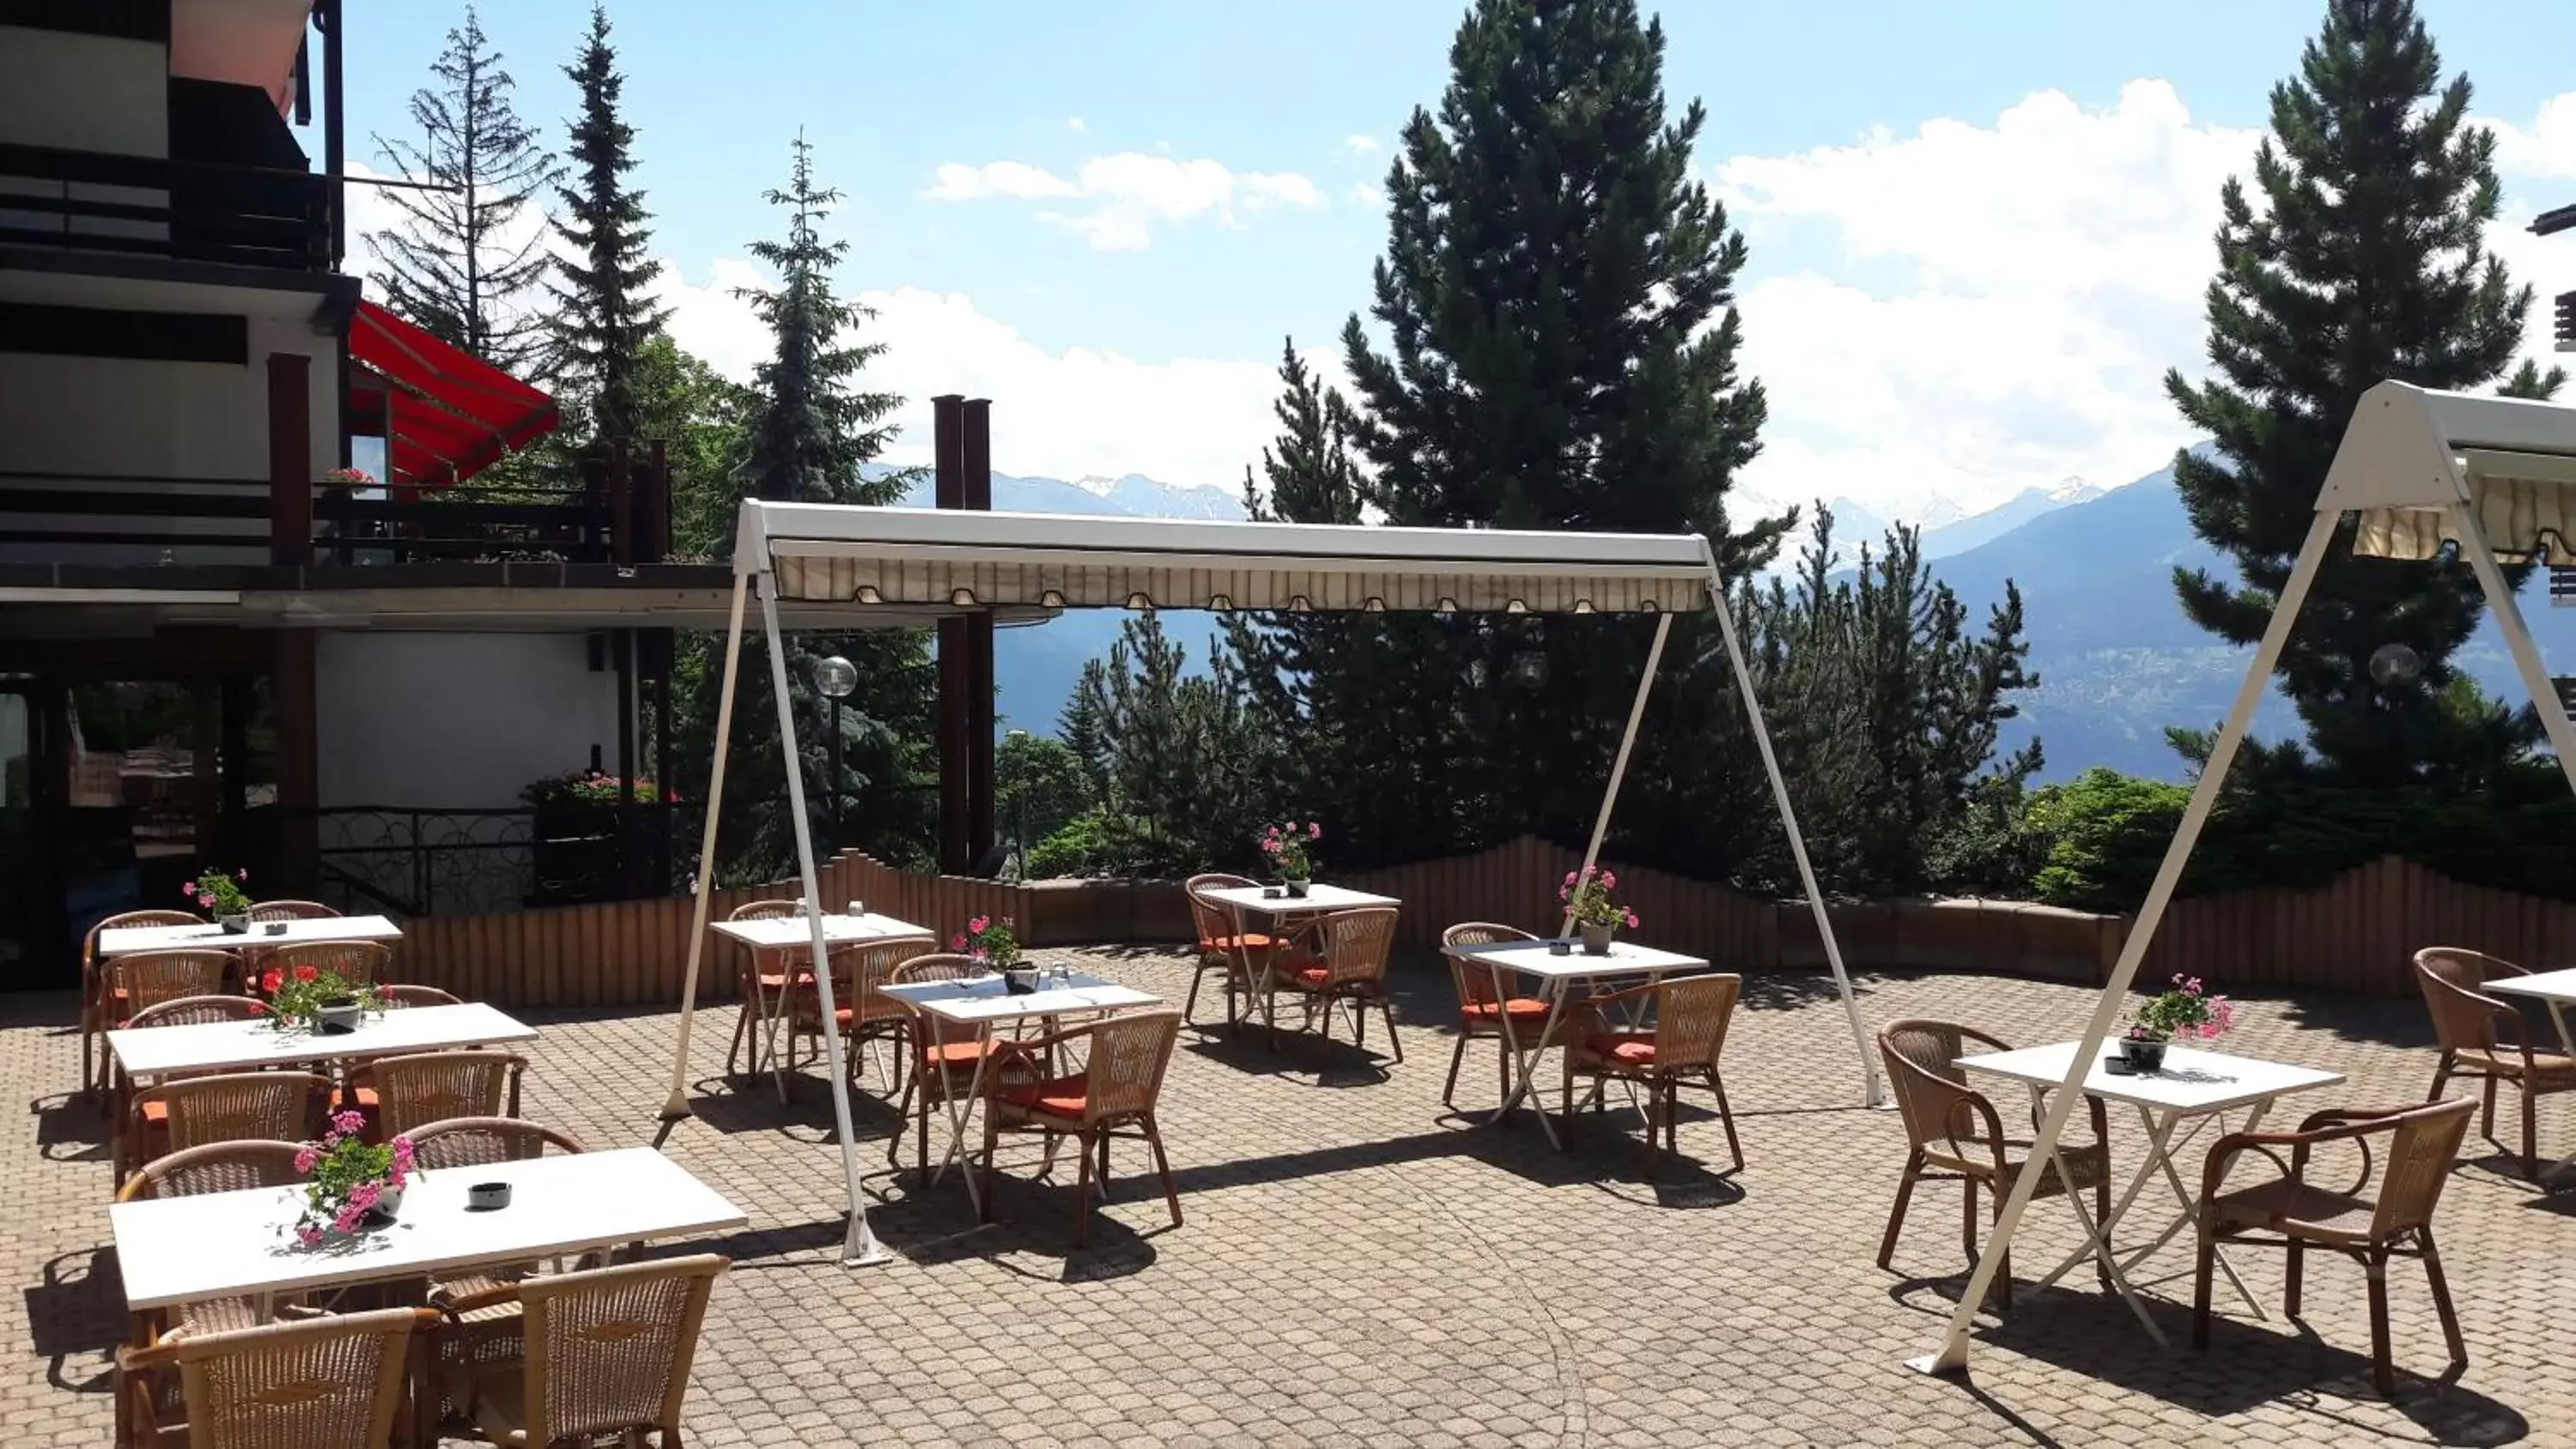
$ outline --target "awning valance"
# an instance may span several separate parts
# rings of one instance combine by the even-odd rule
[[[2460,461],[2472,505],[2496,557],[2508,563],[2524,563],[2544,552],[2562,562],[2574,560],[2568,541],[2576,538],[2576,460],[2529,454],[2470,451]],[[2394,507],[2363,511],[2353,549],[2357,554],[2400,559],[2428,560],[2460,542],[2448,507]]]
[[[2402,559],[2431,559],[2459,541],[2454,506],[2467,502],[2488,539],[2488,552],[2504,562],[2523,562],[2544,549],[2564,560],[2576,531],[2576,410],[2545,402],[2438,391],[2387,380],[2364,393],[2328,474],[2318,505],[2321,510],[2358,512],[2356,554]]]
[[[387,439],[388,482],[419,487],[451,487],[557,427],[560,417],[552,397],[373,303],[361,302],[352,320],[348,339],[352,357],[383,383],[381,388],[352,389],[353,431],[376,429]]]
[[[1708,607],[1709,561],[1697,536],[1538,532],[1166,520],[765,503],[745,502],[738,525],[737,569],[773,572],[780,598],[908,605],[1542,613],[1684,612]]]

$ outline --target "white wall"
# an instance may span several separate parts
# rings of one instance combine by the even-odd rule
[[[616,765],[616,673],[589,671],[586,637],[580,634],[463,634],[393,631],[322,632],[317,641],[318,802],[324,807],[374,805],[451,809],[515,807],[522,787],[539,777],[584,768],[596,743],[606,768]]]
[[[168,155],[168,53],[161,44],[0,24],[0,142],[156,158]],[[74,182],[69,190],[73,199],[151,206],[166,206],[166,192]],[[166,236],[164,223],[82,217],[71,222],[71,231],[122,236]],[[59,213],[0,210],[0,220],[14,226],[56,229],[64,223]],[[0,177],[0,196],[14,190],[59,197],[62,183]]]

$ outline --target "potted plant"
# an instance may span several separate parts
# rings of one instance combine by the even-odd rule
[[[1311,844],[1320,840],[1322,832],[1319,822],[1292,822],[1269,826],[1259,843],[1290,898],[1306,898],[1312,878]]]
[[[618,808],[630,802],[630,782],[595,768],[542,778],[524,787],[520,797],[535,809],[531,827],[533,889],[529,903],[536,906],[574,904],[623,898],[630,875],[630,865],[650,855],[641,841],[632,841]],[[677,802],[652,780],[639,778],[631,782],[631,803],[653,805]],[[632,823],[642,832],[667,828],[664,811],[640,812]]]
[[[337,1032],[353,1029],[363,1013],[383,1009],[381,992],[371,986],[354,984],[334,972],[306,964],[291,968],[270,967],[261,976],[260,987],[266,997],[269,1023],[278,1030]]]
[[[331,1236],[350,1236],[371,1222],[389,1222],[395,1217],[414,1166],[414,1148],[408,1136],[397,1136],[383,1145],[363,1141],[364,1118],[356,1111],[343,1111],[331,1118],[330,1129],[319,1142],[308,1142],[300,1149],[294,1165],[309,1177],[304,1207],[293,1230],[299,1244],[316,1247]]]
[[[1580,872],[1567,874],[1560,888],[1560,899],[1573,917],[1586,955],[1603,956],[1609,954],[1611,942],[1618,928],[1636,929],[1640,921],[1634,911],[1619,903],[1615,896],[1616,876],[1608,869],[1591,865]]]
[[[2227,997],[2206,994],[2200,978],[2175,974],[2171,987],[2137,1009],[2118,1049],[2136,1071],[2150,1073],[2161,1070],[2169,1041],[2212,1041],[2233,1025],[2234,1009]]]
[[[1010,918],[995,919],[987,915],[979,915],[969,920],[964,931],[951,938],[951,949],[969,956],[979,964],[1003,974],[1007,989],[1017,993],[1034,989],[1037,972],[1025,959],[1025,954],[1016,939]]]
[[[253,903],[242,887],[248,877],[246,871],[237,869],[229,875],[218,869],[205,871],[193,882],[183,885],[183,894],[200,908],[208,912],[226,934],[243,934],[248,930]]]

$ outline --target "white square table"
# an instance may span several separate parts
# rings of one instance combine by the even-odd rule
[[[654,1239],[733,1230],[747,1226],[746,1214],[677,1164],[650,1148],[633,1148],[422,1171],[409,1182],[396,1221],[342,1243],[302,1248],[290,1231],[303,1205],[304,1188],[292,1186],[116,1203],[108,1211],[127,1303],[131,1309],[161,1308],[214,1298],[250,1296],[265,1304],[274,1297],[360,1283],[574,1255]],[[512,1184],[512,1202],[503,1209],[476,1212],[465,1205],[468,1188],[487,1181]]]
[[[1399,899],[1321,883],[1312,883],[1303,897],[1269,893],[1282,888],[1257,886],[1229,887],[1200,891],[1201,898],[1233,910],[1236,919],[1237,963],[1267,1012],[1271,1000],[1270,981],[1290,923],[1299,918],[1368,907],[1401,907]],[[1246,933],[1243,923],[1245,916],[1265,916],[1272,922],[1273,947],[1257,965],[1241,942]],[[1275,1039],[1275,1021],[1270,1024]]]
[[[362,1015],[358,1026],[347,1034],[277,1029],[264,1019],[111,1030],[106,1035],[108,1049],[128,1078],[141,1079],[179,1071],[249,1070],[298,1063],[384,1056],[459,1047],[535,1041],[537,1030],[484,1003],[394,1008]]]
[[[2559,1036],[2562,1049],[2571,1057],[2576,1057],[2576,1034],[2571,1034],[2566,1008],[2576,1004],[2576,969],[2562,969],[2523,976],[2488,980],[2483,989],[2489,993],[2535,999],[2546,1005]],[[2571,1153],[2543,1170],[2539,1177],[2547,1179],[2576,1169],[2576,1153]]]
[[[2224,1132],[2225,1112],[2243,1110],[2239,1131],[2254,1131],[2278,1097],[2341,1083],[2347,1079],[2338,1073],[2174,1045],[2168,1047],[2162,1069],[2152,1074],[2114,1074],[2102,1064],[2118,1050],[2116,1041],[2105,1041],[2082,1085],[2087,1096],[2134,1107],[2148,1137],[2147,1157],[2101,1223],[2095,1225],[2079,1191],[2066,1194],[2086,1230],[2088,1243],[2039,1282],[2045,1288],[2090,1256],[2100,1259],[2113,1286],[2161,1347],[2167,1342],[2140,1302],[2127,1275],[2198,1219],[2199,1199],[2174,1167],[2173,1156],[2214,1120]],[[2024,1083],[2035,1109],[2047,1090],[2061,1086],[2074,1062],[2077,1042],[2062,1042],[2043,1046],[1963,1056],[1954,1065]],[[2182,1210],[2149,1244],[2122,1255],[2112,1248],[2111,1236],[2149,1180],[2161,1171]],[[2216,1260],[2235,1291],[2259,1319],[2267,1316],[2221,1251]],[[2051,1154],[2062,1182],[2076,1181],[2055,1149]],[[2176,1130],[2187,1118],[2192,1125],[2177,1138]]]
[[[789,915],[710,923],[711,931],[751,949],[757,957],[766,953],[788,954],[795,948],[804,947],[810,955],[811,933],[808,916]],[[822,917],[827,945],[889,940],[910,936],[937,937],[930,929],[875,912],[860,914],[828,914]],[[786,999],[784,993],[779,1001],[761,999],[754,1002],[762,1018],[764,1041],[756,1045],[753,1072],[756,1077],[759,1057],[764,1051],[771,1061],[775,1087],[782,1104],[788,1097],[785,1069],[778,1064],[776,1036],[781,1009]],[[761,993],[756,970],[753,988],[756,996]],[[794,978],[792,970],[781,973]]]
[[[102,958],[147,952],[183,949],[266,950],[288,945],[352,941],[385,943],[401,939],[403,933],[395,923],[381,915],[292,919],[284,922],[253,923],[246,932],[228,933],[217,924],[129,927],[101,931],[96,949]],[[285,930],[272,932],[270,926],[282,925]]]
[[[941,981],[898,983],[882,987],[883,993],[913,1007],[929,1037],[928,1051],[934,1055],[946,1041],[972,1039],[981,1047],[965,1094],[949,1096],[941,1103],[950,1123],[950,1142],[932,1178],[933,1183],[964,1153],[967,1123],[982,1094],[995,1028],[1034,1019],[1100,1015],[1167,1004],[1161,998],[1098,976],[1069,972],[1058,985],[1042,979],[1038,990],[1013,995],[1000,975]],[[964,1172],[970,1199],[981,1210],[980,1191],[971,1168]],[[904,1129],[899,1123],[888,1155],[898,1163]]]
[[[1577,985],[1632,979],[1655,981],[1668,974],[1709,969],[1708,960],[1615,939],[1606,955],[1587,955],[1579,941],[1517,940],[1474,946],[1444,946],[1445,955],[1487,967],[1493,976],[1496,1002],[1508,1002],[1513,996],[1506,972],[1532,978],[1550,1007],[1537,1040],[1524,1049],[1509,1010],[1498,1010],[1506,1057],[1512,1067],[1513,1086],[1487,1123],[1500,1122],[1525,1096],[1531,1099],[1550,1145],[1562,1145],[1553,1122],[1534,1088],[1533,1075],[1538,1059],[1554,1036],[1566,1001]],[[1566,946],[1563,955],[1552,948]]]

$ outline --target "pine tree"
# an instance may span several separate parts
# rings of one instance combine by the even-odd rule
[[[636,370],[640,349],[670,314],[646,294],[663,266],[648,255],[649,229],[643,193],[629,185],[634,131],[621,115],[623,76],[617,68],[606,9],[595,4],[582,50],[565,72],[581,91],[581,112],[568,126],[574,185],[556,187],[565,252],[553,258],[559,282],[549,286],[562,311],[555,320],[556,372],[574,377],[586,389],[595,438],[607,441],[639,438]]]
[[[1345,359],[1361,409],[1352,437],[1370,469],[1364,496],[1396,524],[1704,532],[1732,575],[1752,570],[1775,552],[1786,519],[1732,529],[1724,497],[1736,471],[1754,456],[1765,404],[1759,385],[1739,375],[1733,288],[1746,248],[1689,167],[1705,114],[1695,101],[1670,119],[1661,85],[1664,37],[1631,0],[1479,0],[1458,31],[1440,112],[1416,111],[1387,179],[1390,243],[1374,274],[1374,315],[1392,346],[1381,353],[1355,315],[1343,331]],[[1587,829],[1645,655],[1648,630],[1633,620],[1390,620],[1391,686],[1351,722],[1436,772],[1409,801],[1425,829],[1451,846],[1531,828],[1570,838]],[[1496,688],[1531,651],[1548,661],[1539,690]]]
[[[378,278],[390,308],[443,340],[516,374],[538,371],[550,346],[547,323],[522,304],[547,271],[542,218],[522,218],[528,206],[557,175],[554,162],[512,108],[513,81],[484,35],[469,4],[462,27],[449,31],[447,47],[431,68],[439,86],[415,91],[409,107],[418,140],[376,140],[383,157],[397,174],[441,189],[388,188],[384,194],[404,214],[400,223],[366,237],[383,270]]]
[[[2215,456],[2179,453],[2174,474],[2197,533],[2233,559],[2242,584],[2178,568],[2176,590],[2192,621],[2235,645],[2257,641],[2286,582],[2337,444],[2365,389],[2389,377],[2439,389],[2476,389],[2504,378],[2517,353],[2531,296],[2483,246],[2483,230],[2499,213],[2493,133],[2466,120],[2472,90],[2464,75],[2441,86],[2439,57],[2410,0],[2330,0],[2322,32],[2305,46],[2299,75],[2274,87],[2270,130],[2254,160],[2255,198],[2233,177],[2223,189],[2218,271],[2206,295],[2212,380],[2197,385],[2171,372],[2166,388],[2187,421],[2215,439]],[[2278,667],[2327,778],[2375,788],[2425,781],[2461,786],[2480,778],[2536,736],[2527,717],[2445,707],[2455,651],[2471,636],[2483,603],[2466,564],[2353,558],[2348,520],[2320,571]],[[2414,680],[2373,681],[2367,660],[2390,643],[2411,647],[2424,665]],[[2523,364],[2505,390],[2546,397],[2563,377]],[[2295,748],[2268,763],[2296,769]]]

